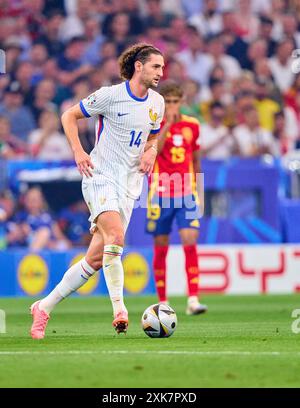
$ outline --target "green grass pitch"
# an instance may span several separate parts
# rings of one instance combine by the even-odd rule
[[[71,298],[58,305],[49,322],[46,339],[34,342],[28,334],[31,323],[28,308],[33,300],[28,298],[10,299],[0,299],[0,308],[6,311],[7,334],[0,334],[0,387],[148,387],[288,387],[300,387],[300,334],[294,334],[291,329],[294,320],[291,315],[294,309],[300,308],[299,295],[237,296],[208,295],[201,300],[209,305],[209,311],[206,315],[185,316],[185,297],[171,297],[171,305],[178,315],[178,328],[172,337],[163,339],[151,339],[144,334],[140,325],[141,315],[145,308],[156,302],[156,297],[129,297],[125,300],[129,310],[130,324],[127,335],[116,335],[111,325],[112,313],[109,299],[105,297]]]

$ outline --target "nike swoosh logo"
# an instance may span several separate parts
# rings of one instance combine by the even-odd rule
[[[118,113],[118,117],[125,116],[125,115],[129,115],[129,113]]]
[[[104,267],[110,267],[112,265],[110,264],[105,264]]]

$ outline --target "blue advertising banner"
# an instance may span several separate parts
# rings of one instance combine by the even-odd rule
[[[66,252],[48,251],[44,251],[37,253],[30,253],[25,250],[16,250],[0,251],[0,296],[43,296],[49,293],[57,284],[61,279],[67,269],[73,264],[79,261],[85,254],[85,249],[70,250]],[[152,274],[152,252],[151,248],[136,248],[132,247],[124,249],[124,254],[122,258],[125,276],[124,287],[124,292],[126,295],[145,294],[151,294],[155,293],[155,286]],[[102,270],[95,274],[84,286],[79,289],[75,295],[79,296],[90,295],[107,295],[107,290],[106,285]]]

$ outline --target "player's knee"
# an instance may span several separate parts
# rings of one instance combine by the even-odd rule
[[[193,237],[184,237],[186,238],[182,239],[182,245],[187,246],[192,246],[197,244],[197,238]]]
[[[169,242],[169,237],[167,236],[159,236],[155,237],[155,245],[158,246],[168,246]]]
[[[124,246],[124,235],[123,231],[119,230],[111,230],[107,235],[105,245],[113,245]]]

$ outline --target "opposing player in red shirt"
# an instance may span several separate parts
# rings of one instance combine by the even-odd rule
[[[166,277],[166,260],[169,243],[169,236],[174,218],[176,219],[185,255],[185,265],[187,280],[188,301],[186,313],[190,315],[200,314],[207,310],[207,306],[198,302],[199,273],[197,251],[196,247],[200,225],[199,221],[200,215],[199,201],[195,186],[195,176],[200,170],[199,147],[198,143],[200,126],[198,120],[192,117],[180,114],[180,108],[183,96],[183,90],[179,85],[172,83],[162,85],[160,92],[165,100],[166,112],[158,139],[158,155],[149,181],[150,187],[149,192],[146,231],[154,236],[154,257],[153,264],[157,294],[160,302],[167,302]]]

